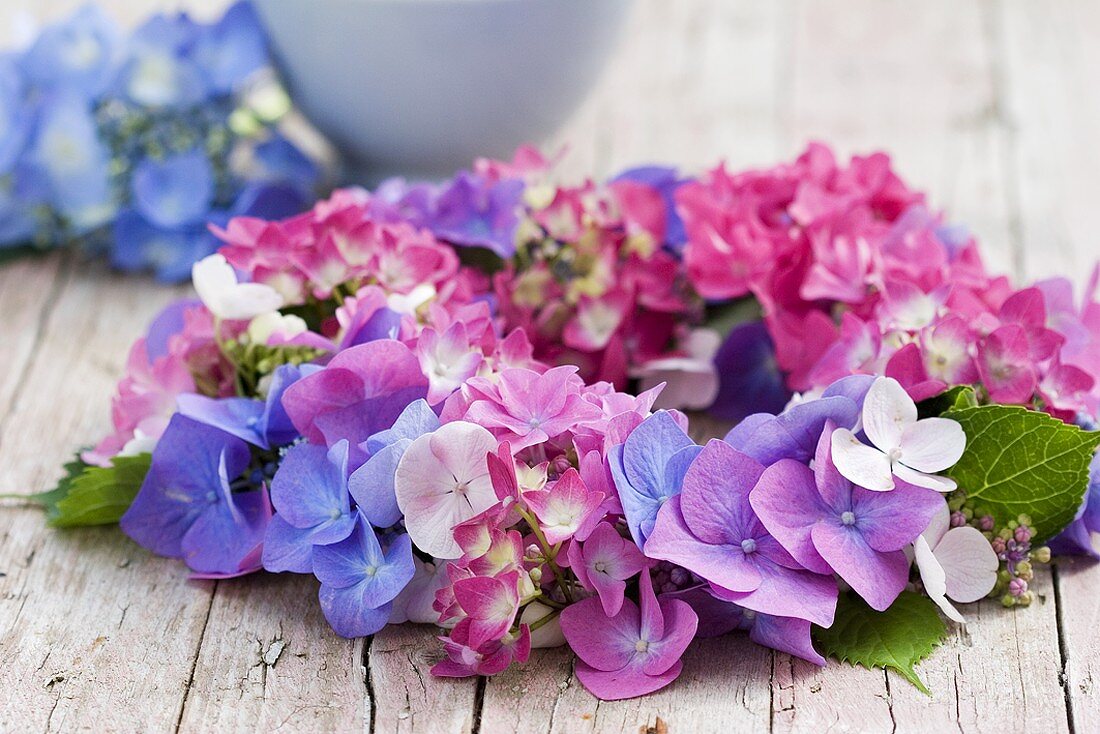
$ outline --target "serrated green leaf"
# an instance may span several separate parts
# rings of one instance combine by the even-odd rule
[[[829,629],[814,627],[814,639],[817,649],[822,655],[867,668],[889,668],[898,672],[925,694],[932,695],[913,668],[945,639],[947,628],[930,598],[905,590],[888,609],[882,612],[875,611],[853,592],[840,595],[834,623]]]
[[[48,516],[49,524],[56,527],[71,527],[110,524],[117,523],[133,501],[148,471],[152,459],[149,453],[130,457],[116,456],[109,467],[86,467],[82,473],[70,482],[66,495],[56,502],[55,511]]]
[[[961,459],[949,472],[966,496],[966,504],[976,512],[992,514],[998,528],[1022,514],[1029,515],[1040,542],[1049,539],[1072,521],[1084,498],[1088,482],[1088,469],[1093,452],[1100,441],[1100,432],[1088,432],[1043,413],[1016,406],[988,405],[950,410],[943,416],[960,422],[967,436],[967,447]]]

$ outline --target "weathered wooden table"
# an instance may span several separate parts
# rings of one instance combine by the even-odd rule
[[[38,511],[13,507],[0,509],[0,731],[210,731],[624,732],[855,731],[1100,731],[1100,625],[1100,570],[1085,561],[1065,561],[1036,578],[1037,604],[1011,612],[990,601],[971,607],[969,632],[960,630],[919,669],[934,694],[927,698],[898,676],[833,664],[824,670],[760,647],[737,635],[693,645],[676,684],[640,702],[598,703],[578,685],[565,650],[537,652],[528,666],[488,680],[438,680],[427,673],[435,649],[430,628],[396,627],[365,641],[334,637],[319,612],[313,578],[265,575],[224,582],[186,582],[180,564],[151,556],[112,528],[61,532],[45,529]],[[906,176],[981,236],[990,265],[1024,279],[1066,273],[1082,285],[1099,251],[1096,227],[1100,180],[1100,4],[1093,1],[813,0],[644,0],[637,9],[619,57],[589,102],[559,137],[570,142],[569,171],[602,175],[629,164],[651,160],[678,161],[691,170],[725,157],[736,167],[794,156],[809,137],[829,140],[845,152],[888,148]],[[98,437],[107,426],[109,400],[129,345],[157,309],[184,291],[111,274],[74,256],[58,255],[6,265],[0,272],[0,491],[32,492],[47,487],[73,449]],[[0,33],[12,32],[11,9],[54,16],[78,0],[4,0]],[[112,11],[135,18],[143,3],[111,0]],[[191,3],[208,14],[222,0]]]

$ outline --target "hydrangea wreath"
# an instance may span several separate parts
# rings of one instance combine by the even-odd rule
[[[842,163],[816,143],[790,164],[736,173],[722,166],[693,177],[661,167],[632,169],[605,183],[553,184],[553,162],[526,148],[510,162],[482,160],[444,185],[386,183],[374,191],[343,189],[304,214],[280,221],[240,217],[210,229],[225,245],[192,269],[199,298],[169,306],[133,346],[113,404],[114,432],[79,457],[57,489],[39,496],[55,526],[112,523],[152,552],[181,559],[195,578],[228,578],[259,571],[314,574],[324,614],[337,634],[354,638],[406,621],[438,625],[445,656],[432,670],[442,676],[492,675],[528,658],[531,648],[567,644],[577,653],[576,676],[596,697],[616,699],[648,694],[674,681],[691,640],[742,629],[756,642],[823,665],[826,657],[896,669],[923,690],[914,667],[962,617],[959,607],[991,595],[1009,606],[1030,604],[1033,567],[1057,552],[1093,553],[1089,534],[1100,529],[1097,409],[1100,404],[1100,314],[1095,275],[1082,302],[1063,278],[1019,288],[985,270],[974,238],[945,221],[876,154]],[[725,436],[698,446],[680,409],[708,409],[733,426]]]
[[[0,53],[0,257],[31,247],[41,249],[73,242],[108,256],[114,268],[151,271],[164,281],[186,280],[192,263],[215,251],[218,243],[205,224],[239,215],[283,217],[305,210],[319,192],[323,171],[287,130],[289,99],[274,75],[266,38],[250,3],[238,1],[215,23],[198,23],[185,14],[156,14],[128,35],[95,5],[83,6],[68,17],[44,28],[26,48]]]

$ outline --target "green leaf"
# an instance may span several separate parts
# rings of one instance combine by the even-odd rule
[[[49,490],[29,495],[19,494],[2,494],[0,498],[21,500],[29,503],[38,505],[46,511],[48,519],[57,513],[56,506],[58,502],[66,496],[72,483],[88,466],[80,457],[85,449],[80,449],[72,459],[63,466],[64,474],[55,487]]]
[[[977,399],[974,389],[967,384],[953,387],[938,395],[917,403],[919,418],[923,418],[939,416],[952,409],[960,409],[968,407],[974,407],[978,405]]]
[[[829,628],[814,627],[814,640],[819,651],[824,655],[855,665],[894,669],[925,694],[932,695],[914,670],[915,664],[925,658],[945,638],[947,630],[934,604],[929,598],[911,591],[903,591],[894,603],[884,612],[873,611],[857,594],[849,592],[840,596],[833,626]]]
[[[1100,432],[1087,432],[1044,413],[1017,406],[988,405],[952,409],[943,415],[962,424],[967,437],[967,447],[960,461],[948,472],[966,496],[966,504],[978,514],[991,514],[998,528],[1022,514],[1030,516],[1039,541],[1049,539],[1072,521],[1084,498],[1088,483],[1088,470],[1093,452],[1100,441]]]
[[[128,457],[119,456],[114,458],[110,467],[87,466],[82,473],[69,482],[65,496],[59,499],[48,515],[49,524],[56,527],[71,527],[110,524],[117,523],[133,501],[148,471],[151,460],[150,454],[145,453],[136,456]]]

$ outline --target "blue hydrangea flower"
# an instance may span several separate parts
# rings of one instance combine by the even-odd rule
[[[88,3],[64,20],[45,28],[21,60],[21,64],[31,84],[44,90],[69,92],[90,99],[104,92],[112,80],[115,62],[121,46],[121,35],[116,25],[94,4]]]
[[[199,149],[192,150],[159,160],[149,158],[142,161],[135,167],[132,179],[132,195],[136,210],[150,222],[162,228],[172,228],[200,222],[209,211],[214,195],[214,172],[211,163]]]
[[[263,539],[272,512],[265,490],[234,491],[232,486],[250,463],[250,451],[244,440],[177,414],[171,420],[154,451],[149,471],[135,500],[119,522],[123,531],[142,546],[160,555],[181,558],[194,570],[205,574],[235,574]]]
[[[269,526],[263,549],[263,564],[266,571],[308,573],[313,569],[314,547],[342,541],[352,532],[355,521],[355,513],[351,506],[347,482],[348,442],[342,439],[330,449],[313,444],[301,443],[289,448],[272,481],[272,501],[277,512]]]
[[[667,500],[680,492],[684,476],[689,466],[702,449],[684,431],[667,411],[657,411],[633,430],[622,445],[613,447],[608,456],[609,465],[631,535],[638,546],[642,549],[653,528],[658,511]]]
[[[486,247],[505,259],[515,253],[515,231],[518,226],[521,201],[525,186],[521,180],[505,179],[489,186],[472,174],[465,172],[459,174],[439,196],[436,202],[430,227],[438,237],[459,245]]]
[[[31,162],[41,172],[50,189],[50,202],[78,233],[85,232],[103,224],[114,214],[108,173],[110,153],[100,139],[93,114],[86,101],[71,94],[62,94],[46,100],[39,114],[28,155]]]
[[[359,514],[352,534],[344,541],[314,548],[314,573],[321,582],[319,597],[323,613],[337,634],[346,637],[358,637],[373,634],[382,628],[389,620],[394,600],[413,578],[415,571],[411,541],[407,534],[395,535],[384,551],[369,523]]]

